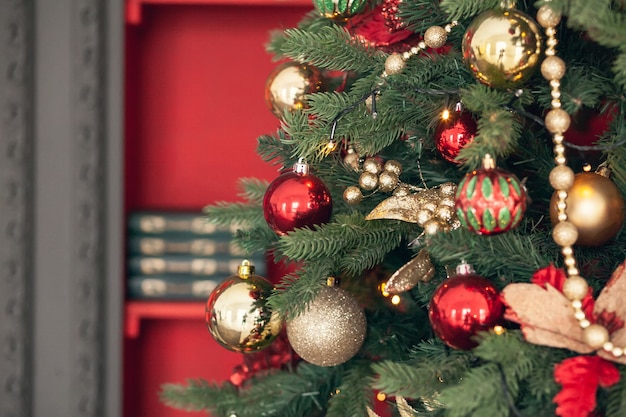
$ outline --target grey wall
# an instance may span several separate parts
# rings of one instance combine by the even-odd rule
[[[122,218],[122,60],[123,0],[5,0],[0,3],[0,417],[26,417],[121,416]]]

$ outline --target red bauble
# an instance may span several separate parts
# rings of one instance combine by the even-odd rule
[[[473,141],[477,131],[477,126],[471,114],[467,112],[458,112],[454,111],[449,113],[447,119],[442,120],[438,126],[435,133],[435,144],[437,149],[443,158],[450,162],[459,163],[456,159],[460,152],[465,146]]]
[[[270,228],[278,234],[283,235],[297,228],[308,227],[328,222],[332,213],[332,201],[330,193],[325,184],[316,176],[310,173],[307,163],[298,162],[294,166],[293,171],[283,173],[270,184],[265,193],[263,203],[264,217]]]
[[[483,168],[468,173],[459,183],[455,200],[455,205],[458,219],[464,227],[479,234],[491,235],[505,232],[517,226],[520,222],[526,209],[527,195],[523,186],[514,174],[497,168],[488,154],[483,163]]]
[[[503,313],[503,305],[497,289],[489,280],[473,273],[471,268],[450,278],[441,284],[435,292],[429,306],[429,319],[435,334],[449,346],[456,349],[470,350],[478,344],[471,338],[481,331],[489,330],[501,320]]]

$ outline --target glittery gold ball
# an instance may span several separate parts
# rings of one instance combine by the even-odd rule
[[[444,183],[439,186],[439,194],[443,197],[454,197],[457,188],[456,184],[455,184],[451,182],[447,182],[449,183]]]
[[[393,192],[393,196],[400,197],[404,197],[409,195],[410,194],[410,190],[408,186],[400,184],[397,188],[395,188]]]
[[[431,48],[440,48],[446,43],[447,39],[447,33],[443,27],[437,26],[432,26],[427,29],[424,34],[424,41],[427,46]]]
[[[378,175],[375,174],[370,172],[363,172],[360,176],[359,180],[359,184],[362,189],[369,191],[376,189],[378,185]]]
[[[431,236],[432,236],[442,231],[443,227],[439,220],[435,219],[430,220],[424,224],[423,229],[425,234]]]
[[[543,61],[541,65],[541,72],[544,78],[549,81],[554,80],[560,80],[564,76],[566,68],[565,62],[560,58],[556,56],[547,56]]]
[[[399,182],[399,178],[395,173],[387,171],[383,171],[379,176],[379,190],[383,192],[390,192],[395,189]]]
[[[445,206],[449,207],[454,208],[456,203],[455,202],[454,197],[444,197],[446,198],[442,198],[439,202],[439,206]]]
[[[307,310],[292,320],[287,321],[286,328],[288,340],[295,351],[301,358],[310,363],[320,366],[334,366],[345,362],[356,354],[364,341],[367,325],[364,313],[355,298],[348,292],[337,287],[323,287],[317,296],[308,306]]]
[[[555,190],[559,191],[563,190],[565,191],[571,188],[574,182],[575,175],[572,169],[567,166],[564,165],[553,168],[549,175],[549,181],[551,185]]]
[[[587,295],[589,287],[585,279],[579,276],[575,275],[576,276],[571,276],[565,280],[563,287],[563,293],[568,299],[572,301],[577,300],[581,300]]]
[[[538,11],[536,17],[537,17],[537,21],[543,28],[547,28],[554,27],[560,23],[561,18],[561,14],[552,10],[549,6],[543,5]]]
[[[575,243],[578,238],[578,231],[575,225],[568,221],[564,221],[556,224],[553,229],[552,234],[553,240],[560,246],[571,246]]]
[[[383,170],[395,173],[397,176],[401,175],[402,171],[402,165],[400,162],[393,160],[388,160],[384,165]]]
[[[608,330],[604,327],[598,324],[592,324],[584,330],[583,333],[583,339],[585,343],[594,349],[600,349],[609,339],[609,334]]]
[[[393,53],[388,56],[385,62],[385,70],[388,75],[398,74],[402,72],[406,65],[406,64],[402,56],[398,53]]]
[[[440,206],[436,209],[435,214],[435,216],[439,219],[445,222],[449,222],[453,218],[454,214],[454,212],[452,208],[447,206]]]
[[[546,114],[545,119],[545,125],[546,129],[552,133],[564,133],[568,129],[570,125],[571,119],[568,113],[563,110],[559,108],[556,108],[551,110]]]
[[[361,191],[358,187],[354,186],[349,186],[344,190],[343,197],[344,201],[350,205],[356,205],[360,203],[363,199],[363,195]]]
[[[374,158],[367,158],[363,163],[362,167],[365,172],[369,172],[375,174],[379,174],[382,170],[382,165],[380,161],[378,159]]]
[[[421,209],[416,214],[416,221],[419,226],[423,227],[426,223],[432,219],[433,219],[434,215],[432,211]]]

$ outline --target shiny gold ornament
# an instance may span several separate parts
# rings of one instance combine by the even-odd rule
[[[362,189],[369,191],[376,189],[378,186],[378,175],[370,172],[363,172],[359,178],[359,184]]]
[[[388,171],[383,171],[379,176],[379,190],[383,192],[390,192],[394,190],[397,186],[399,182],[399,178],[395,173]]]
[[[266,279],[254,273],[254,267],[247,259],[238,267],[238,273],[227,278],[213,290],[207,301],[205,315],[207,327],[210,333],[219,344],[228,349],[236,352],[247,353],[258,351],[268,346],[278,335],[282,328],[282,320],[265,304],[273,289],[273,285]]]
[[[624,200],[617,186],[609,179],[602,175],[592,172],[583,172],[575,175],[572,187],[568,191],[568,195],[566,199],[566,212],[569,220],[578,230],[578,237],[575,244],[585,246],[600,246],[615,237],[620,230],[624,220]],[[552,197],[550,214],[553,224],[557,223],[558,215],[556,192]]]
[[[439,26],[432,26],[427,29],[424,34],[424,41],[427,46],[431,48],[439,48],[446,44],[447,38],[447,33],[445,29]]]
[[[444,230],[444,225],[438,220],[433,218],[425,223],[423,227],[424,233],[429,236],[432,236],[438,233],[443,230]]]
[[[356,205],[360,203],[363,199],[363,195],[361,191],[358,187],[354,186],[349,186],[344,190],[343,197],[344,201],[350,205]]]
[[[398,187],[395,188],[393,192],[393,196],[401,197],[405,197],[409,195],[410,195],[410,189],[407,185],[403,184],[399,184]]]
[[[310,363],[320,366],[334,366],[342,363],[350,359],[358,352],[366,336],[367,325],[364,312],[354,297],[348,292],[337,287],[324,286],[302,314],[288,321],[286,325],[287,337],[292,347],[301,358]]]
[[[282,119],[286,111],[292,112],[306,108],[307,106],[305,99],[305,95],[316,93],[324,90],[324,82],[321,72],[316,68],[312,66],[295,62],[286,62],[275,68],[269,76],[265,86],[265,100],[269,108],[277,117]]]
[[[435,269],[431,261],[428,253],[425,249],[421,249],[417,255],[391,275],[385,284],[385,290],[391,294],[398,294],[410,290],[419,282],[428,282],[434,277]]]
[[[377,159],[375,158],[368,158],[363,162],[362,169],[366,172],[372,173],[374,174],[378,174],[382,171],[383,167],[382,163]]]
[[[434,215],[432,211],[425,209],[420,209],[416,214],[416,222],[419,226],[424,227],[424,225],[428,222],[433,219]]]
[[[398,53],[393,53],[388,56],[385,62],[385,71],[387,75],[392,75],[400,73],[403,71],[406,65],[405,61],[402,56]]]
[[[542,52],[542,38],[540,29],[531,17],[520,11],[513,9],[498,9],[485,12],[478,16],[470,25],[464,35],[462,43],[463,58],[474,75],[481,83],[497,88],[511,88],[517,86],[527,80],[535,70],[539,62]]]

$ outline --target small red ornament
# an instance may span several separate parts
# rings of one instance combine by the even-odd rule
[[[474,348],[477,344],[472,338],[480,331],[485,331],[491,328],[501,320],[503,313],[503,306],[497,289],[489,280],[474,273],[472,267],[465,262],[457,266],[456,275],[451,277],[442,283],[436,290],[431,300],[429,308],[429,319],[435,334],[449,346],[456,349],[467,350]]]
[[[517,226],[520,222],[526,209],[527,195],[523,186],[514,174],[497,168],[491,156],[487,154],[483,161],[483,168],[468,173],[459,183],[455,200],[456,211],[459,220],[464,227],[479,234],[491,235],[505,232]]]
[[[459,111],[450,112],[445,110],[442,119],[435,132],[435,141],[436,147],[443,158],[450,162],[459,163],[456,159],[460,152],[465,146],[473,141],[477,131],[477,127],[476,123],[469,112]]]
[[[332,200],[330,192],[321,179],[310,173],[308,164],[301,160],[294,165],[293,171],[284,172],[270,184],[265,193],[263,203],[264,217],[270,228],[279,235],[283,235],[297,228],[308,227],[328,222],[332,213]]]

